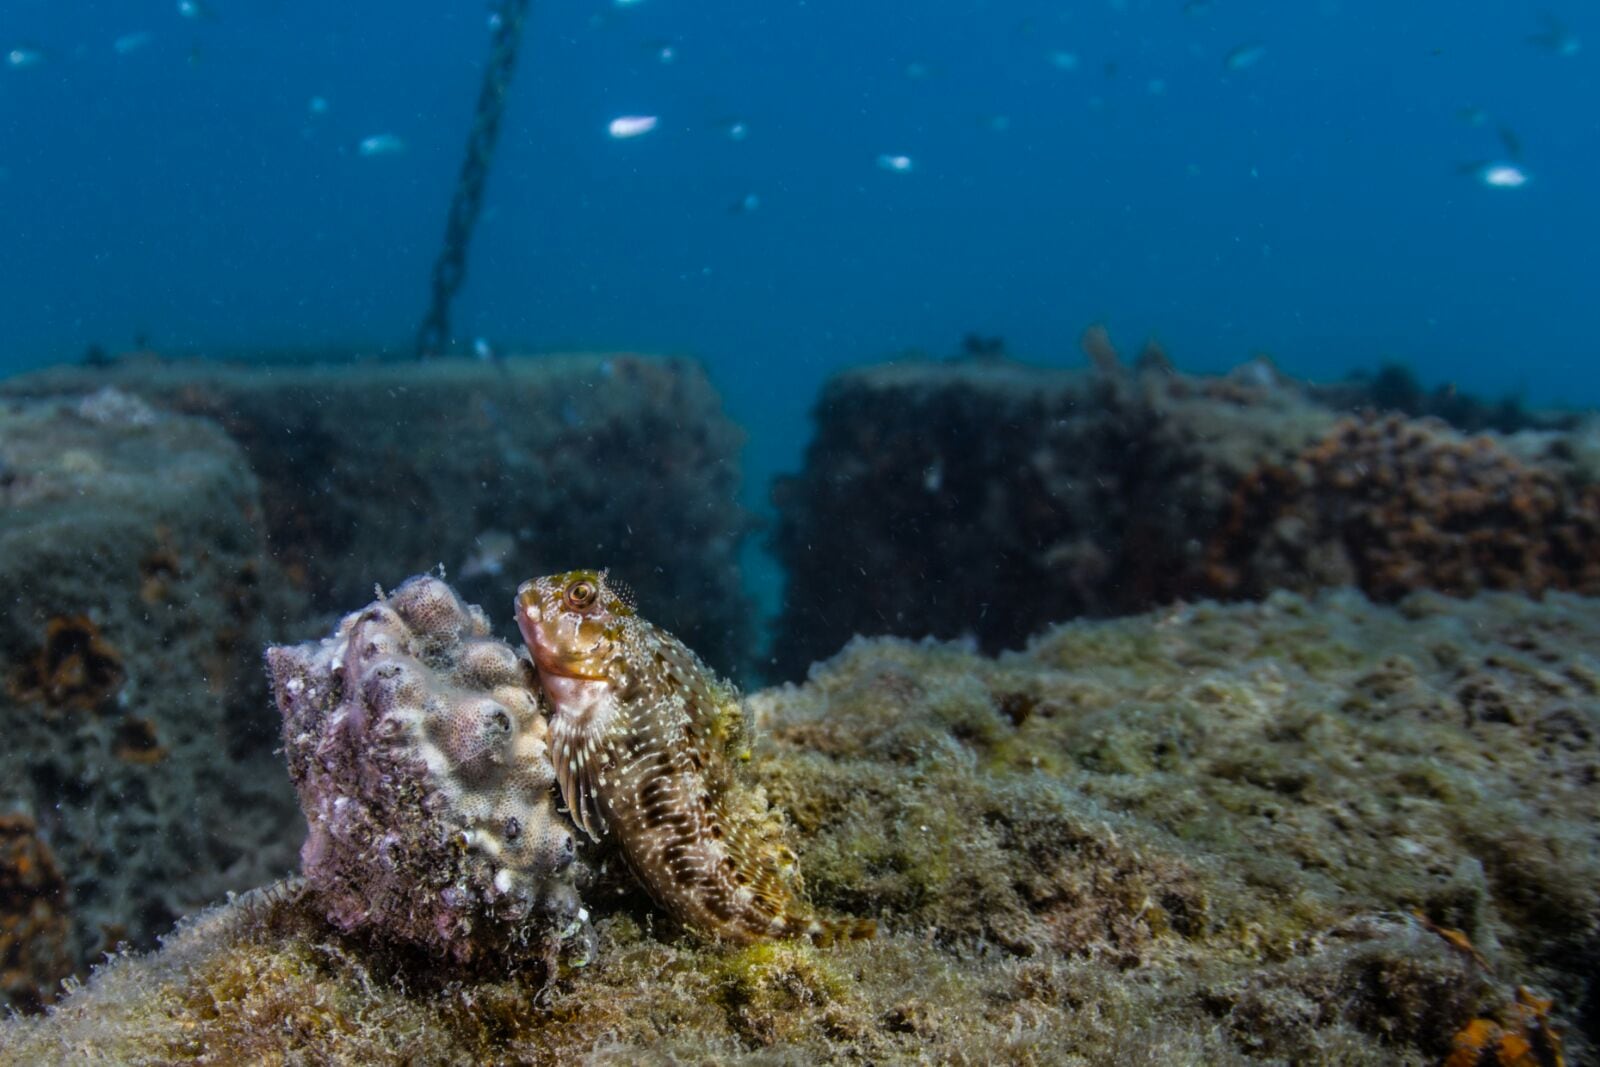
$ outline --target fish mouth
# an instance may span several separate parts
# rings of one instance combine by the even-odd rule
[[[606,681],[605,676],[586,673],[570,668],[559,659],[536,653],[533,658],[536,667],[541,675],[546,674],[568,679],[586,681]]]

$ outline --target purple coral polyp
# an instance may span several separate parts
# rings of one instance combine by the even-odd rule
[[[556,814],[546,728],[525,664],[509,646],[492,637],[482,609],[467,605],[439,578],[419,575],[369,606],[344,618],[332,635],[319,642],[269,648],[266,658],[283,724],[285,754],[310,830],[301,855],[303,873],[335,926],[423,947],[465,962],[491,953],[538,952],[583,928],[570,826]]]

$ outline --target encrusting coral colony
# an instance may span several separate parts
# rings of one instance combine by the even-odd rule
[[[1600,600],[1595,600],[1597,434],[1584,424],[1467,439],[1437,422],[1344,416],[1258,363],[1221,378],[1184,378],[1153,348],[1125,370],[1101,333],[1089,336],[1097,371],[1078,377],[1002,364],[915,364],[849,371],[826,393],[808,471],[783,486],[776,544],[790,572],[777,658],[806,680],[739,695],[620,584],[632,563],[535,579],[473,607],[437,574],[418,576],[266,653],[284,755],[307,822],[299,874],[184,919],[155,952],[118,951],[43,1013],[0,1021],[0,1065],[92,1058],[121,1063],[1007,1062],[1011,1063],[1548,1065],[1593,1060],[1600,1042]],[[148,769],[151,749],[188,751],[152,708],[153,738],[126,729],[118,697],[143,670],[113,599],[84,611],[63,597],[37,640],[5,653],[16,706],[77,715],[122,766]],[[72,871],[35,803],[0,820],[0,979],[23,1008],[45,1000],[29,982],[70,967]],[[172,567],[144,580],[174,582],[195,571],[187,540],[173,538]],[[119,433],[199,433],[165,411]],[[659,588],[696,586],[723,566],[726,524],[702,577],[658,579]],[[11,423],[78,418],[18,406]],[[698,628],[723,609],[676,606]],[[83,712],[67,696],[100,688]]]

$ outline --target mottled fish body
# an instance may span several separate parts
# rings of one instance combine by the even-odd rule
[[[871,935],[871,924],[821,921],[802,899],[794,854],[781,843],[781,821],[735,774],[745,734],[745,713],[734,689],[720,680],[680,641],[640,617],[627,591],[598,571],[575,571],[524,582],[517,595],[517,620],[538,670],[550,716],[550,749],[562,795],[574,822],[595,840],[612,835],[636,876],[659,905],[685,924],[715,938],[736,943],[804,936],[820,941]]]

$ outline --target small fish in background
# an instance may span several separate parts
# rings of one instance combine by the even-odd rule
[[[670,65],[678,59],[677,46],[670,40],[657,39],[646,43],[646,51],[659,63],[663,65]]]
[[[509,560],[516,554],[517,540],[507,532],[492,529],[483,531],[475,539],[475,550],[464,562],[457,572],[458,581],[478,577],[493,577],[503,573]]]
[[[1213,5],[1209,0],[1185,0],[1181,8],[1181,13],[1187,16],[1194,16],[1204,14],[1210,11]]]
[[[981,121],[982,127],[992,133],[1000,134],[1010,130],[1012,121],[1009,115],[1003,114],[992,114],[984,117]]]
[[[619,140],[635,138],[650,132],[656,128],[659,120],[657,116],[625,115],[612,119],[608,125],[608,133],[611,138]]]
[[[129,55],[146,47],[154,40],[154,34],[148,31],[135,31],[121,36],[115,39],[112,46],[117,55]]]
[[[1495,132],[1505,152],[1504,158],[1463,164],[1458,170],[1490,188],[1507,189],[1521,188],[1532,179],[1521,163],[1523,145],[1520,138],[1510,126],[1502,122],[1496,122]],[[1460,113],[1463,120],[1474,126],[1481,127],[1494,120],[1487,112],[1476,108],[1469,108]]]
[[[1079,57],[1075,53],[1064,50],[1052,50],[1048,56],[1049,61],[1055,69],[1065,72],[1075,71],[1080,65]]]
[[[308,113],[314,117],[319,117],[327,114],[330,106],[326,98],[319,96],[312,96],[308,102],[307,107]]]
[[[42,49],[28,45],[19,45],[8,50],[5,55],[5,62],[7,67],[13,69],[29,69],[41,66],[47,61],[47,55]]]
[[[736,117],[722,119],[719,126],[725,136],[730,140],[737,142],[743,141],[749,136],[749,126],[746,120]]]
[[[935,75],[935,68],[929,63],[914,60],[906,63],[902,70],[904,77],[914,81],[927,79]]]
[[[729,214],[740,215],[745,215],[753,213],[760,208],[761,202],[758,194],[752,192],[746,194],[731,205],[729,209]]]
[[[878,155],[876,162],[879,168],[892,173],[910,173],[914,168],[914,162],[910,156],[902,154],[885,154]]]
[[[1467,165],[1463,170],[1472,175],[1482,184],[1490,188],[1507,189],[1523,188],[1531,179],[1531,175],[1515,162],[1503,161],[1492,161],[1484,163]]]
[[[358,144],[357,151],[362,158],[371,158],[404,154],[407,148],[406,142],[398,135],[391,133],[380,133],[363,138]]]
[[[1567,58],[1575,55],[1581,50],[1581,42],[1571,31],[1552,14],[1545,12],[1540,15],[1545,28],[1541,32],[1531,35],[1526,39],[1528,43],[1560,57]]]
[[[195,21],[203,20],[215,21],[216,17],[209,5],[200,0],[177,0],[177,10],[181,17]]]
[[[1266,55],[1266,46],[1260,43],[1250,42],[1237,46],[1229,51],[1224,58],[1223,63],[1226,70],[1233,71],[1242,71],[1256,65]]]
[[[474,355],[480,362],[495,362],[498,358],[497,352],[486,338],[479,336],[473,340]]]

